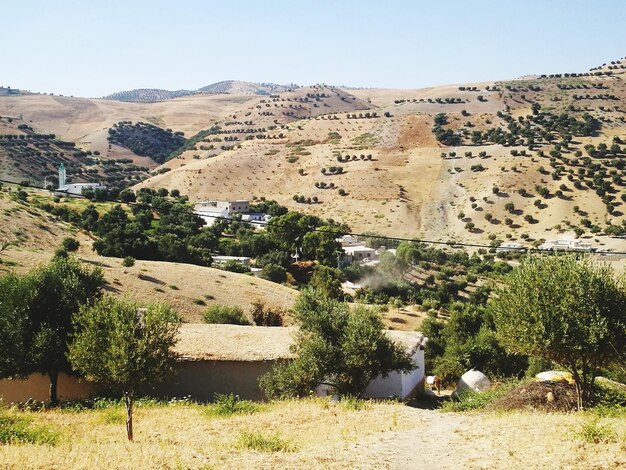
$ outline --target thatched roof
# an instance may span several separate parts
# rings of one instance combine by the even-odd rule
[[[293,342],[298,329],[294,327],[267,327],[245,326],[214,324],[183,324],[180,329],[179,340],[175,348],[182,360],[194,361],[211,360],[238,361],[247,361],[252,362],[294,358],[289,348]],[[425,345],[427,340],[422,333],[414,332],[386,331],[391,339],[404,345],[407,351],[412,354],[421,346]]]

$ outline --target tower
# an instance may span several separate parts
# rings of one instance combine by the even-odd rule
[[[64,188],[66,184],[66,170],[62,162],[60,166],[59,165],[58,189],[64,189]]]

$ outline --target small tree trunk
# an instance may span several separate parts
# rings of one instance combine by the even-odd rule
[[[59,375],[58,371],[49,372],[50,385],[49,394],[49,400],[52,405],[56,406],[58,403],[58,391],[57,393],[58,375]]]
[[[126,424],[127,436],[129,441],[133,441],[133,427],[132,425],[133,401],[132,397],[128,394],[124,394],[124,400],[126,408],[127,414]]]
[[[574,366],[572,373],[575,383],[576,390],[577,394],[577,407],[578,411],[583,411],[583,386],[581,382],[581,378],[576,368]]]

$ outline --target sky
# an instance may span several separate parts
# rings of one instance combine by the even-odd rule
[[[0,40],[3,47],[0,69],[0,85],[33,91],[95,98],[118,91],[136,88],[195,89],[222,80],[308,84],[321,83],[359,87],[394,88],[420,88],[429,86],[514,78],[529,74],[578,72],[626,56],[626,1],[622,0],[412,0],[265,0],[122,0],[23,0],[2,2],[0,10]]]

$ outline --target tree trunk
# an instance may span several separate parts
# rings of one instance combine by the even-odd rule
[[[127,436],[129,441],[133,441],[132,412],[133,414],[133,399],[129,394],[124,394],[124,400],[126,407],[127,415],[126,424]]]
[[[53,372],[49,372],[50,385],[49,394],[49,400],[52,406],[56,406],[58,403],[58,394],[57,390],[58,376],[59,374],[57,370]]]
[[[583,385],[581,381],[581,378],[578,372],[576,367],[573,367],[572,373],[575,383],[576,390],[577,394],[577,407],[578,411],[583,411]]]

